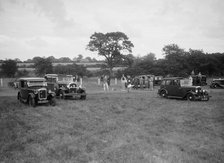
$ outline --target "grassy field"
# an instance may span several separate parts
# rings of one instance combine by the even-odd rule
[[[57,104],[55,107],[47,106],[40,106],[32,108],[20,103],[16,99],[16,90],[5,88],[0,88],[0,162],[66,162],[89,163],[128,163],[169,162],[186,162],[193,163],[206,162],[219,163],[224,162],[224,90],[209,90],[212,97],[209,102],[191,102],[183,100],[168,99],[164,99],[157,96],[157,90],[150,91],[148,90],[125,92],[120,91],[119,87],[113,86],[115,91],[105,92],[93,81],[89,81],[84,84],[88,91],[87,100],[83,101],[75,100],[57,100]]]

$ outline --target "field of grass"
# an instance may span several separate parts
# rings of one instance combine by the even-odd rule
[[[75,100],[57,100],[57,104],[55,107],[42,105],[32,108],[24,104],[19,103],[16,99],[16,91],[5,88],[0,88],[0,162],[66,162],[89,163],[130,163],[185,162],[194,163],[205,162],[220,163],[224,162],[224,90],[209,90],[212,97],[208,102],[191,102],[183,100],[165,99],[158,97],[156,88],[152,91],[147,90],[126,92],[119,91],[119,87],[113,86],[115,91],[105,92],[94,82],[89,80],[85,83],[88,93],[87,100],[83,101]]]

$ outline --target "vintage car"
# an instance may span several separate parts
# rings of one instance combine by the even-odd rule
[[[203,86],[207,85],[207,81],[206,83],[207,78],[206,75],[191,75],[191,76],[193,80],[193,85],[196,86]]]
[[[150,87],[150,83],[151,79],[153,81],[153,85],[160,85],[161,82],[163,77],[162,76],[148,75],[140,75],[135,77],[134,77],[131,84],[132,84],[134,89],[141,88],[148,88]]]
[[[56,96],[61,97],[59,98],[64,99],[67,97],[77,97],[83,100],[87,99],[86,98],[86,90],[80,86],[78,86],[76,78],[71,75],[65,75],[51,74],[47,74],[46,73],[45,78],[47,81],[47,86],[48,88],[56,93]]]
[[[210,88],[224,88],[224,79],[213,79],[210,85]]]
[[[169,78],[165,78],[163,79],[159,89],[158,88],[158,93],[161,97],[170,98],[175,98],[186,99],[191,101],[198,100],[203,100],[208,101],[210,96],[209,95],[207,91],[202,89],[200,86],[192,86],[192,83],[189,82],[189,79],[185,79],[181,77],[171,77]]]
[[[56,91],[55,89],[56,96],[58,96],[62,99],[66,98],[67,97],[75,97],[75,98],[77,97],[83,100],[87,99],[86,98],[86,92],[85,88],[83,88],[79,86],[74,82],[68,82],[62,81],[58,81],[56,87]]]
[[[19,100],[22,102],[28,103],[29,105],[34,107],[38,104],[47,103],[53,106],[55,106],[56,102],[55,101],[55,93],[48,89],[47,88],[47,84],[45,79],[43,78],[38,78],[34,77],[32,78],[20,78],[18,81],[18,86],[19,90],[17,96],[18,100]]]

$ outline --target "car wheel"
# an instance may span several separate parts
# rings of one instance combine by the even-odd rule
[[[167,97],[167,92],[164,90],[163,89],[160,93],[160,97],[161,96],[165,98]]]
[[[217,84],[213,84],[215,85],[212,87],[217,88]]]
[[[65,97],[64,91],[60,91],[59,95],[60,99],[64,99]]]
[[[192,101],[196,100],[195,99],[195,96],[194,95],[190,93],[190,94],[187,95],[187,100]]]
[[[56,101],[55,98],[50,98],[49,103],[51,106],[55,106],[56,105]]]
[[[31,96],[29,96],[28,102],[29,106],[35,107],[36,106],[35,99]]]
[[[86,99],[86,95],[82,95],[80,98],[81,100],[85,100]]]

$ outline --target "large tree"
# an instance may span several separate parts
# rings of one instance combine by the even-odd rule
[[[17,66],[17,62],[14,60],[8,59],[10,60],[7,60],[3,61],[1,68],[2,69],[2,73],[7,77],[14,77],[16,72],[17,72],[18,68]]]
[[[107,64],[110,70],[110,73],[112,73],[112,70],[115,65],[117,61],[117,59],[126,54],[130,54],[132,51],[132,47],[134,47],[134,46],[127,36],[124,33],[120,32],[112,32],[104,34],[102,33],[96,33],[96,32],[90,37],[90,41],[88,45],[87,44],[87,49],[94,52],[98,52],[98,55],[103,56],[105,57],[106,61]]]
[[[39,59],[35,60],[34,66],[35,68],[36,73],[35,71],[35,73],[39,76],[41,76],[48,73],[52,73],[53,71],[53,66],[51,60],[48,58],[37,58]]]

